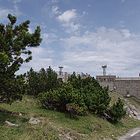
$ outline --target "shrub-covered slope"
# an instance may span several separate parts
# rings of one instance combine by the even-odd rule
[[[35,99],[30,96],[24,96],[23,100],[19,102],[15,102],[11,105],[4,104],[0,104],[0,110],[7,110],[7,112],[1,111],[0,114],[0,138],[3,140],[46,140],[44,139],[53,140],[62,140],[71,138],[73,139],[84,140],[96,140],[105,138],[108,139],[110,138],[115,139],[118,135],[122,135],[130,129],[135,127],[140,126],[140,121],[134,120],[126,116],[121,122],[115,125],[114,125],[103,119],[97,117],[93,115],[83,116],[79,117],[79,119],[71,119],[64,114],[59,112],[42,109]],[[40,123],[36,125],[32,125],[28,123],[31,117],[34,117],[40,119],[41,121]],[[18,127],[10,127],[5,124],[6,119],[7,120],[20,126]],[[20,111],[22,115],[18,115]],[[12,114],[9,112],[13,112]]]

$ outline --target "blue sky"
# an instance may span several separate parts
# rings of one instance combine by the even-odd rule
[[[36,70],[38,70],[43,67],[46,68],[49,66],[51,66],[57,71],[60,65],[64,67],[64,71],[72,72],[73,71],[80,72],[89,73],[94,76],[102,73],[101,66],[105,64],[108,65],[107,74],[115,74],[118,76],[137,76],[140,72],[140,0],[0,0],[0,22],[7,22],[6,18],[8,13],[12,13],[18,17],[18,23],[28,19],[31,21],[30,28],[31,33],[38,24],[42,30],[41,35],[43,39],[41,45],[37,48],[31,48],[33,55],[33,59],[29,64],[24,64],[20,70],[21,73],[25,72],[32,67]]]

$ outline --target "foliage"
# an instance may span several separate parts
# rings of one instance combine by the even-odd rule
[[[49,92],[42,93],[39,95],[39,99],[44,107],[49,109],[58,110],[64,112],[69,112],[68,108],[67,108],[69,104],[74,105],[76,106],[74,107],[73,105],[73,109],[75,108],[75,115],[81,115],[85,113],[86,107],[84,103],[83,97],[82,96],[79,91],[73,88],[71,84],[64,84],[62,87],[52,91],[53,90],[47,91]]]
[[[109,112],[109,116],[110,116],[112,121],[114,122],[112,123],[117,123],[120,119],[121,121],[121,118],[125,116],[126,112],[124,109],[124,104],[120,98],[117,99],[119,100],[115,103],[113,105],[110,109]]]
[[[122,119],[121,122],[122,123],[114,124],[113,125],[104,119],[103,119],[91,114],[89,114],[86,116],[78,116],[78,120],[72,119],[71,119],[64,114],[56,111],[48,110],[40,108],[40,103],[39,105],[37,99],[32,96],[25,96],[24,94],[22,101],[12,103],[11,105],[5,104],[4,103],[0,104],[0,108],[7,110],[11,112],[16,112],[17,114],[22,113],[22,116],[16,115],[13,119],[13,116],[1,113],[0,111],[0,138],[3,140],[23,140],[27,139],[34,140],[41,140],[48,139],[50,140],[50,135],[54,138],[53,136],[57,136],[62,135],[66,135],[70,132],[71,137],[74,133],[75,135],[77,139],[78,140],[99,140],[104,138],[109,139],[114,139],[118,137],[119,136],[123,135],[128,131],[133,128],[139,127],[140,125],[140,121],[135,119],[133,119],[127,116]],[[32,116],[42,119],[40,120],[43,122],[37,125],[29,125],[28,122],[31,117]],[[5,124],[5,120],[7,120],[13,123],[18,124],[19,124],[19,127],[7,127]],[[79,135],[82,137],[77,137]]]
[[[32,47],[38,47],[41,41],[40,34],[40,27],[37,27],[33,33],[30,33],[29,31],[29,27],[30,21],[28,20],[18,25],[16,25],[16,21],[17,21],[16,17],[10,14],[8,15],[9,23],[5,25],[1,23],[0,26],[0,97],[1,101],[10,102],[17,99],[21,99],[21,94],[24,92],[23,87],[24,80],[20,77],[22,76],[16,76],[16,74],[15,74],[20,68],[23,63],[25,63],[29,62],[32,58],[31,54],[33,53],[27,48]]]
[[[84,92],[84,97],[85,103],[89,110],[94,113],[98,115],[103,115],[104,113],[107,109],[109,105],[111,97],[110,99],[110,96],[108,94],[108,90],[101,88],[100,89],[96,88],[95,88],[93,84],[88,84],[90,85],[86,86],[83,92]]]
[[[27,88],[27,93],[31,95],[37,95],[39,91],[40,87],[40,85],[39,76],[37,72],[36,72],[31,68],[29,72],[27,72],[26,80]]]
[[[110,117],[108,118],[112,120],[112,122],[118,122],[124,115],[125,117],[125,111],[123,108],[123,103],[121,99],[118,99],[118,100],[110,109],[109,106],[111,99],[108,93],[108,88],[102,88],[96,80],[92,77],[86,77],[82,78],[79,74],[77,77],[75,73],[73,73],[69,78],[67,83],[63,83],[60,88],[46,92],[44,92],[39,95],[39,99],[43,107],[50,109],[57,110],[63,112],[67,112],[69,113],[71,117],[76,117],[79,115],[84,115],[88,113],[86,112],[90,112],[99,116]]]
[[[40,93],[42,92],[46,92],[50,90],[58,88],[61,84],[61,80],[60,82],[57,78],[57,73],[49,66],[50,67],[46,70],[43,68],[39,70],[41,71],[37,72],[36,72],[31,68],[29,72],[27,72],[27,77],[26,75],[28,89],[27,92],[28,94],[36,96]]]
[[[58,82],[62,82],[57,79],[57,74],[49,65],[49,68],[48,68],[46,73],[47,77],[47,91],[58,88],[59,87],[61,83]]]
[[[108,94],[108,90],[104,88],[101,87],[93,77],[89,77],[83,78],[79,75],[78,77],[74,72],[69,78],[67,83],[65,83],[59,88],[55,90],[47,91],[49,92],[42,93],[39,95],[39,99],[44,107],[49,109],[53,109],[61,111],[70,113],[71,116],[78,115],[82,115],[87,114],[88,111],[98,115],[103,115],[103,114],[107,109],[110,102],[110,98]]]
[[[80,115],[84,115],[88,112],[101,116],[104,116],[108,110],[110,101],[111,99],[108,93],[108,88],[102,88],[99,84],[94,78],[89,76],[84,78],[79,75],[78,76],[74,73],[69,77],[67,82],[66,83],[62,83],[60,84],[57,78],[57,74],[49,67],[45,72],[45,69],[42,69],[38,72],[34,72],[32,68],[27,74],[27,82],[29,91],[28,92],[33,95],[37,96],[39,94],[38,98],[44,108],[61,111],[62,112],[68,112],[70,115],[72,117]],[[119,101],[119,106],[118,104],[113,106],[110,110],[110,116],[113,117],[113,120],[116,120],[116,115],[114,111],[119,111],[116,109],[120,109],[117,107],[120,107],[121,103]],[[121,116],[119,119],[117,115],[117,121],[121,119]]]
[[[102,115],[107,109],[110,102],[110,99],[112,98],[109,97],[108,90],[107,88],[102,88],[96,80],[92,77],[81,78],[81,76],[78,76],[78,78],[74,72],[69,78],[68,81],[72,84],[75,89],[80,90],[80,92],[83,96],[84,102],[88,109],[92,112],[98,115]]]
[[[4,84],[2,85],[1,85],[0,89],[4,92],[1,92],[0,97],[1,102],[13,103],[11,102],[14,100],[21,100],[22,98],[22,94],[25,93],[25,88],[26,90],[25,85],[25,83],[23,75],[19,75],[21,76],[17,76],[16,78],[11,79],[11,77],[7,77],[7,79],[2,78],[4,79],[3,80]]]
[[[95,88],[97,88],[101,89],[101,87],[98,82],[94,79],[95,78],[90,76],[83,78],[79,75],[76,75],[76,73],[74,71],[73,74],[70,75],[68,79],[68,82],[70,82],[74,88],[79,89],[81,89],[88,85],[92,83],[93,84]]]
[[[86,107],[87,106],[79,106],[78,104],[74,103],[70,103],[66,104],[66,110],[70,115],[71,118],[77,118],[78,115],[86,115],[87,114]]]

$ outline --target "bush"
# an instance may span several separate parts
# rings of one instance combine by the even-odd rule
[[[86,112],[90,112],[99,116],[104,116],[105,114],[114,121],[112,122],[117,122],[125,115],[125,111],[123,109],[123,104],[122,102],[119,98],[116,104],[114,104],[108,111],[110,101],[111,99],[108,93],[108,88],[102,88],[97,81],[93,78],[92,77],[82,78],[80,76],[76,76],[74,72],[69,78],[67,83],[63,83],[60,88],[54,89],[56,90],[51,90],[47,92],[44,92],[39,95],[39,99],[42,104],[42,106],[48,109],[51,109],[69,113],[71,117],[76,117],[79,115],[84,115],[88,113]]]
[[[63,84],[62,87],[56,90],[50,91],[45,93],[41,93],[40,96],[40,100],[42,104],[45,108],[52,109],[56,109],[63,112],[68,112],[77,115],[82,115],[87,114],[85,113],[89,111],[91,112],[98,115],[102,115],[106,110],[108,107],[110,100],[110,98],[106,89],[101,88],[93,78],[80,79],[82,78],[78,77],[77,79],[75,78],[77,77],[73,76],[76,80],[70,79],[72,80],[67,83]],[[74,86],[74,82],[79,80],[79,83]],[[68,111],[67,108],[68,110],[67,106],[70,108],[72,112]],[[81,87],[78,86],[82,85],[81,86]]]
[[[61,86],[62,83],[63,82],[58,79],[57,78],[57,73],[54,71],[53,70],[50,66],[46,71],[44,68],[41,68],[39,72],[36,72],[31,68],[29,72],[27,72],[27,77],[26,75],[27,83],[27,94],[34,95],[35,97],[39,95],[38,94],[42,92],[46,92],[50,90],[56,89]]]
[[[87,109],[85,105],[85,107],[83,106],[81,107],[77,104],[73,103],[70,103],[66,104],[66,110],[70,115],[71,118],[77,118],[78,115],[83,115],[87,114]]]
[[[109,105],[111,99],[108,93],[108,90],[106,89],[104,89],[98,85],[94,79],[89,79],[89,78],[87,79],[83,79],[84,85],[81,91],[82,95],[83,93],[84,99],[85,105],[86,105],[89,111],[95,114],[102,116],[103,114],[107,109]]]
[[[12,79],[8,78],[5,80],[3,80],[4,84],[1,83],[0,86],[1,90],[0,88],[1,91],[0,96],[0,102],[7,103],[11,104],[14,100],[20,100],[22,99],[22,95],[25,93],[26,89],[25,80],[24,82],[24,78],[21,74],[20,76],[16,76],[16,77]],[[17,93],[15,94],[10,94],[12,93]]]
[[[56,90],[50,91],[45,93],[41,93],[39,96],[39,99],[43,106],[48,109],[54,109],[59,111],[66,112],[68,111],[69,112],[67,109],[69,109],[65,106],[72,105],[73,105],[73,110],[74,110],[78,109],[76,114],[78,115],[82,115],[86,109],[83,98],[79,91],[73,88],[71,84],[64,84],[62,87]],[[74,106],[75,104],[75,108]]]
[[[124,105],[121,99],[119,98],[118,97],[118,101],[114,104],[113,105],[110,109],[109,111],[109,115],[111,119],[111,120],[113,123],[117,123],[119,121],[126,115],[126,111],[124,109]]]
[[[58,95],[58,91],[53,90],[55,91],[53,91],[49,90],[51,91],[40,93],[38,97],[38,98],[44,108],[55,110],[59,108],[60,104]]]
[[[83,99],[86,106],[87,106],[88,110],[94,113],[95,114],[99,115],[103,115],[103,114],[107,109],[109,105],[110,101],[110,98],[108,93],[108,89],[106,88],[102,88],[96,80],[92,77],[81,78],[80,76],[76,76],[76,75],[74,72],[69,78],[68,80],[75,89],[79,90],[82,95],[83,95]]]

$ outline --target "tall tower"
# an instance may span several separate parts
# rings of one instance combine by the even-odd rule
[[[106,71],[107,65],[104,65],[102,66],[103,70],[103,76],[107,75],[106,74]]]
[[[59,66],[59,76],[62,76],[63,74],[62,69],[64,68],[61,66]]]

